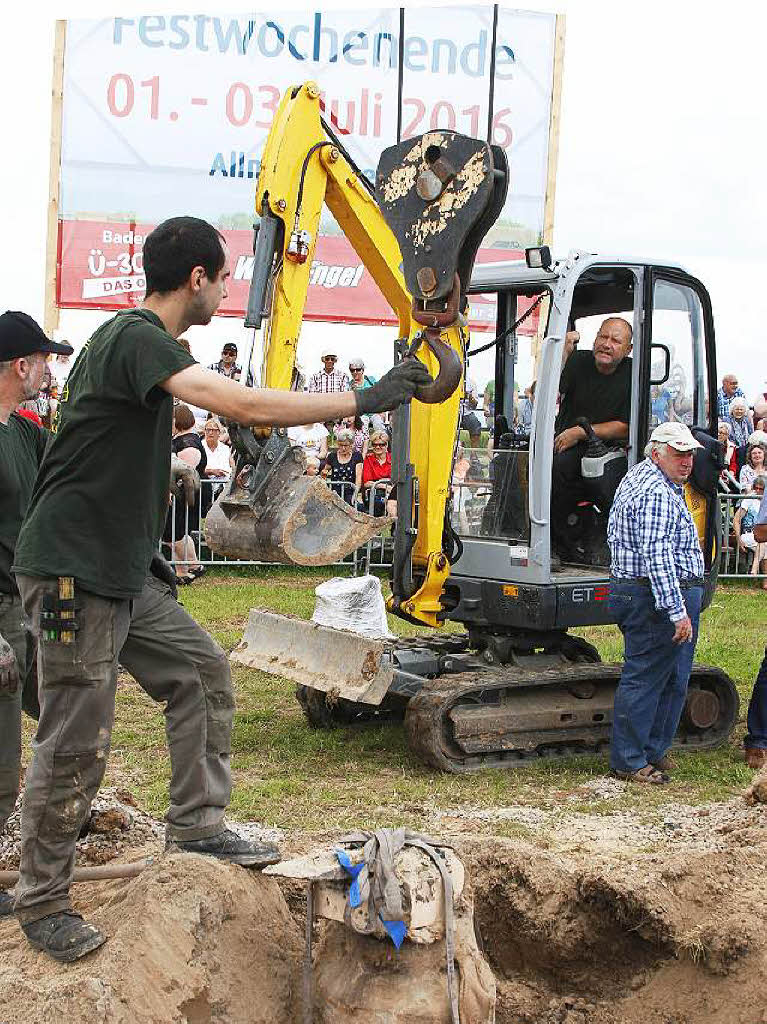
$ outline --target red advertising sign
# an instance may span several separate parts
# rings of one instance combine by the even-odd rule
[[[62,220],[59,227],[58,305],[63,308],[118,310],[142,303],[145,290],[142,255],[144,239],[155,225],[91,220]],[[350,244],[344,237],[323,235],[318,238],[304,318],[310,320],[371,324],[397,324],[392,310]],[[219,309],[219,315],[244,317],[253,265],[252,245],[253,237],[251,230],[224,230],[232,270],[228,298]],[[470,327],[474,330],[494,330],[496,321],[495,298],[476,295],[471,297]],[[522,252],[506,249],[482,249],[477,262],[488,263],[520,258]],[[537,315],[522,325],[520,333],[536,333]]]

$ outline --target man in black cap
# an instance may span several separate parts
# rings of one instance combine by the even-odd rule
[[[130,669],[123,647],[131,626],[131,604],[141,595],[166,514],[173,396],[247,426],[290,426],[392,409],[409,400],[431,377],[419,360],[405,360],[365,391],[324,394],[249,388],[199,366],[176,340],[190,325],[207,325],[227,293],[228,255],[221,235],[207,222],[191,217],[176,217],[162,223],[147,238],[143,249],[147,291],[143,308],[123,311],[99,327],[84,347],[70,373],[18,541],[13,567],[28,620],[38,642],[40,719],[24,790],[20,875],[14,910],[30,943],[58,960],[71,961],[102,945],[105,936],[72,911],[69,896],[77,835],[102,780],[111,741],[118,658]],[[280,858],[273,844],[251,844],[226,827],[222,805],[214,819],[190,829],[168,828],[167,839],[172,847],[257,866]],[[207,755],[229,765],[232,708],[220,693],[208,695],[211,728],[207,737]],[[75,625],[67,617],[73,580]]]
[[[241,377],[241,367],[236,363],[238,351],[236,344],[230,342],[223,345],[221,356],[219,361],[210,365],[208,368],[221,375],[239,381]]]
[[[21,752],[21,707],[35,714],[37,701],[35,687],[33,639],[24,626],[21,600],[11,569],[16,542],[46,443],[46,434],[34,422],[16,413],[19,404],[37,396],[49,353],[72,354],[72,346],[51,342],[36,322],[25,313],[8,311],[0,315],[0,835],[13,808],[18,794]],[[9,894],[0,889],[0,916],[11,913],[13,901]]]

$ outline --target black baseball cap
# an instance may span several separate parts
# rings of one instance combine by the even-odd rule
[[[230,352],[236,355],[238,351],[237,345],[231,342],[223,344],[222,351],[225,353]]]
[[[5,362],[39,352],[66,355],[72,355],[74,348],[66,343],[57,343],[49,339],[36,321],[28,314],[18,311],[7,311],[0,316],[0,361]]]

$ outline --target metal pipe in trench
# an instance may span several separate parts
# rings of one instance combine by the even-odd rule
[[[73,882],[83,882],[135,877],[154,862],[154,858],[148,858],[144,860],[123,864],[110,864],[86,867],[75,867],[73,875]],[[0,887],[7,888],[14,886],[19,881],[19,871],[3,870],[0,874]]]

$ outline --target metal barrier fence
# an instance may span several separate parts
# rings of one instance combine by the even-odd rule
[[[205,514],[223,485],[220,481],[202,480],[201,485],[201,498],[192,509],[184,507],[183,534],[178,531],[183,522],[176,509],[176,497],[172,498],[163,546],[165,555],[175,566],[201,565],[208,566],[252,566],[270,564],[254,560],[232,559],[216,555],[206,546],[204,532]],[[719,579],[767,579],[767,573],[759,571],[761,559],[767,560],[767,544],[756,545],[752,537],[740,546],[733,524],[742,500],[759,500],[749,496],[737,494],[719,495],[722,520],[722,546],[719,558]],[[333,563],[337,568],[345,568],[353,575],[365,574],[372,569],[388,569],[392,566],[393,542],[391,531],[387,530],[385,534],[373,538],[342,561]],[[374,482],[362,498],[353,484],[344,482],[328,483],[338,494],[352,505],[372,515],[383,508],[392,481],[387,479]],[[181,541],[186,538],[185,550],[181,548]],[[193,551],[189,549],[190,540],[194,547]]]
[[[761,572],[761,564],[767,557],[767,544],[756,544],[752,533],[741,533],[741,543],[739,543],[735,525],[735,521],[743,501],[755,502],[754,511],[759,507],[760,499],[752,495],[734,494],[720,494],[720,505],[722,520],[722,544],[719,563],[719,577],[726,579],[736,578],[759,579],[767,579],[767,573]]]

